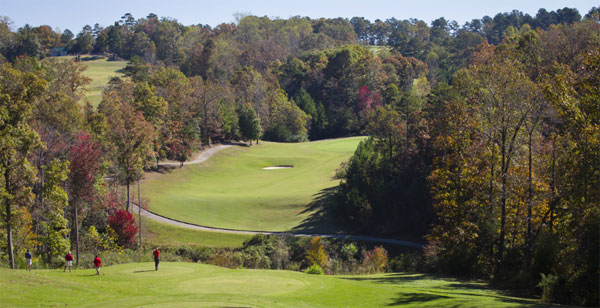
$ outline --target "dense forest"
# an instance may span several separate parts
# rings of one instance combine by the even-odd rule
[[[14,254],[34,245],[49,265],[72,246],[79,248],[79,235],[111,238],[120,246],[135,246],[135,226],[130,210],[129,187],[164,158],[184,162],[193,151],[211,143],[233,140],[295,142],[364,134],[370,136],[338,171],[342,185],[330,196],[327,210],[358,233],[426,240],[421,270],[484,278],[527,294],[541,294],[546,301],[586,305],[597,305],[599,285],[600,165],[600,8],[594,7],[583,18],[576,9],[539,10],[535,17],[516,11],[475,19],[462,26],[440,17],[429,24],[421,20],[312,19],[305,17],[281,19],[243,15],[233,24],[184,26],[175,20],[151,14],[138,20],[128,13],[111,26],[86,26],[76,35],[68,29],[59,34],[49,26],[25,26],[13,31],[9,17],[0,19],[0,142],[1,258],[14,267]],[[128,61],[123,78],[112,78],[98,107],[81,103],[89,79],[82,75],[86,61],[60,60],[50,56],[56,49],[72,55],[95,54]],[[126,185],[127,196],[119,197],[109,183]]]

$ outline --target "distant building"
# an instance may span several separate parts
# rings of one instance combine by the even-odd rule
[[[50,54],[51,52],[51,57],[66,56],[67,56],[67,53],[66,48],[62,47],[54,47],[53,49],[52,47]]]

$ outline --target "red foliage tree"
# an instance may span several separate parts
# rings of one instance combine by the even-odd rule
[[[122,209],[116,211],[108,217],[108,223],[110,227],[114,230],[118,237],[118,244],[123,247],[131,246],[135,245],[135,240],[136,234],[138,230],[136,223],[131,213],[126,210]]]
[[[93,141],[87,133],[83,132],[78,132],[75,137],[75,143],[69,152],[70,170],[69,179],[70,177],[70,184],[69,186],[71,201],[74,211],[74,220],[76,243],[76,264],[78,264],[79,256],[79,214],[82,201],[91,202],[95,194],[96,190],[94,186],[95,179],[99,166],[101,154],[99,145]]]
[[[381,95],[377,92],[372,92],[365,86],[360,88],[358,95],[358,107],[359,111],[364,113],[377,106],[381,106]]]
[[[79,132],[75,137],[75,144],[69,153],[71,188],[70,186],[71,196],[89,202],[93,199],[95,192],[94,183],[96,174],[98,170],[101,155],[99,145],[91,140],[90,136],[84,132]]]

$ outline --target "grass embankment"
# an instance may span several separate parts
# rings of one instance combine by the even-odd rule
[[[251,238],[251,235],[234,234],[217,232],[212,232],[195,230],[174,226],[159,222],[146,218],[142,218],[142,238],[145,245],[176,248],[183,246],[198,246],[218,248],[232,248],[241,247],[243,242]],[[137,220],[137,215],[134,216]]]
[[[143,182],[142,189],[152,211],[164,216],[187,222],[214,227],[248,230],[285,231],[294,229],[306,231],[325,232],[334,232],[339,230],[328,221],[322,222],[317,209],[311,208],[310,204],[321,196],[326,190],[338,185],[339,181],[333,179],[336,170],[342,162],[351,156],[362,137],[347,138],[303,143],[264,143],[250,147],[233,147],[223,150],[204,163],[196,165],[189,165],[165,175],[153,175]],[[275,170],[263,170],[262,167],[293,164],[294,168]]]
[[[306,307],[380,307],[391,306],[416,307],[543,307],[536,301],[505,296],[481,283],[463,282],[420,275],[388,274],[361,276],[319,276],[287,271],[229,269],[194,263],[161,263],[159,271],[155,273],[153,262],[124,264],[102,268],[100,276],[95,276],[95,269],[77,270],[71,273],[64,273],[60,270],[36,270],[32,271],[0,269],[0,306],[13,307],[58,306],[97,307]]]

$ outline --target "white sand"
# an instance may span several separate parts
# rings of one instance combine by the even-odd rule
[[[293,168],[293,166],[274,166],[270,167],[266,167],[262,168],[264,170],[271,170],[284,169]]]

